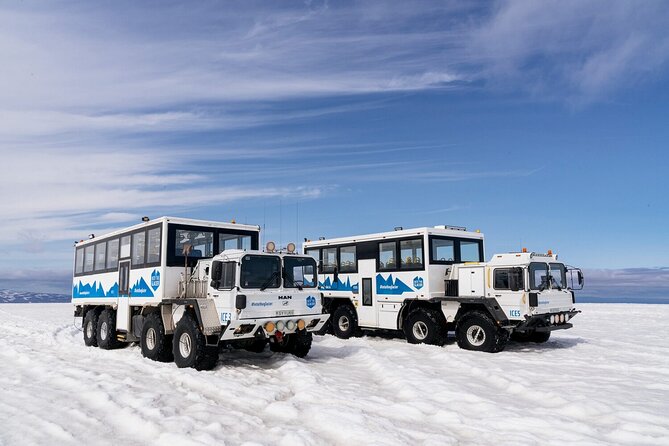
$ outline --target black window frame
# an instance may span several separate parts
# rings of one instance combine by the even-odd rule
[[[383,239],[375,241],[377,246],[376,251],[376,267],[377,271],[384,272],[420,271],[424,271],[426,266],[426,256],[424,235],[416,235],[390,239]],[[423,260],[419,267],[406,267],[402,268],[402,263],[399,257],[401,253],[400,248],[400,242],[405,241],[410,241],[413,240],[420,240],[421,244],[421,249]],[[381,267],[380,256],[380,245],[383,243],[390,243],[395,242],[395,266],[391,268]]]
[[[484,248],[482,239],[468,238],[445,236],[429,234],[428,238],[429,252],[429,260],[430,264],[443,265],[451,265],[457,263],[463,263],[461,253],[461,248],[460,244],[462,241],[469,242],[475,242],[478,244],[479,252],[479,258],[478,262],[484,262]],[[454,241],[454,260],[450,261],[434,260],[433,239],[440,239]]]
[[[337,262],[338,272],[342,274],[354,274],[358,272],[358,249],[357,245],[353,243],[354,244],[337,245]],[[342,270],[341,253],[341,248],[349,248],[352,247],[355,249],[354,255],[355,259],[354,265],[354,269],[350,270]]]
[[[106,240],[107,245],[107,249],[105,259],[105,267],[108,272],[114,271],[118,271],[119,258],[120,254],[120,237],[112,237]],[[117,242],[116,253],[116,266],[110,268],[109,264],[110,244],[115,241]]]
[[[278,259],[279,265],[279,274],[277,280],[278,286],[268,286],[264,289],[278,289],[282,287],[283,278],[282,277],[283,263],[280,256],[269,255],[255,254],[245,254],[240,260],[240,264],[239,285],[240,289],[247,290],[259,290],[261,286],[255,287],[244,287],[242,281],[243,277],[242,275],[244,263],[244,259],[248,257],[252,257],[273,258]]]
[[[322,274],[334,274],[335,271],[339,272],[340,261],[339,256],[339,251],[337,246],[328,246],[320,248],[320,262],[322,266]],[[332,267],[328,266],[326,268],[324,250],[334,250],[335,254],[335,260],[336,264]]]
[[[220,290],[231,290],[236,287],[237,269],[237,261],[225,261],[221,263],[221,278],[220,283],[217,289]],[[231,282],[227,285],[224,280],[227,276],[231,276]],[[228,269],[232,268],[232,273],[230,274],[225,273],[226,268]]]
[[[528,286],[530,290],[535,291],[540,291],[541,283],[536,287],[534,281],[534,277],[535,272],[533,269],[533,265],[545,265],[547,278],[550,274],[550,268],[548,262],[542,262],[536,261],[534,262],[530,262],[527,269],[528,270],[529,280]],[[547,286],[543,290],[550,289],[550,280]]]
[[[98,241],[93,245],[95,246],[94,253],[94,267],[93,269],[94,273],[101,273],[105,272],[106,268],[106,255],[108,247],[107,246],[107,240],[101,240],[103,241]],[[97,264],[98,264],[99,246],[104,246],[104,250],[105,254],[104,255],[102,268],[98,269]]]
[[[130,252],[131,270],[141,269],[161,266],[162,262],[162,254],[164,250],[163,243],[162,223],[149,226],[119,235],[119,239],[127,235],[131,236]],[[148,231],[156,228],[160,228],[160,234],[159,238],[161,242],[160,253],[159,258],[157,262],[147,262],[148,246]],[[134,248],[133,237],[135,234],[144,232],[145,241],[144,244],[144,262],[136,265],[132,260],[134,257]],[[121,261],[120,252],[121,246],[119,240],[119,262]]]
[[[302,256],[289,256],[283,257],[282,266],[283,275],[288,275],[287,274],[288,269],[286,266],[286,261],[294,259],[301,259],[310,260],[314,262],[314,270],[313,275],[314,277],[312,285],[304,285],[304,279],[301,286],[304,289],[318,289],[318,263],[312,256],[304,255]],[[283,287],[293,289],[298,288],[298,286],[294,284],[289,284],[289,281],[287,281],[285,276],[283,278]],[[293,279],[294,282],[294,276]]]
[[[196,231],[213,232],[213,253],[216,255],[221,252],[219,245],[219,232],[238,235],[247,235],[251,236],[251,250],[258,250],[259,242],[259,232],[254,231],[230,228],[221,228],[213,226],[202,226],[168,222],[167,225],[167,233],[166,252],[166,258],[165,265],[168,267],[183,267],[185,262],[185,257],[182,255],[177,255],[175,252],[176,247],[175,242],[176,231],[181,230]],[[213,258],[211,257],[197,257],[193,258],[189,257],[189,266],[194,266],[199,259]]]

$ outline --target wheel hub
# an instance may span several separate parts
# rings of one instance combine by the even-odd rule
[[[420,341],[425,340],[428,334],[428,328],[426,323],[422,321],[418,321],[414,323],[412,328],[413,334],[416,339]]]
[[[93,337],[93,326],[91,321],[88,321],[86,325],[86,336],[89,340],[90,339]]]
[[[154,350],[156,346],[156,333],[155,329],[152,327],[147,330],[146,335],[146,345],[149,350]]]
[[[350,326],[350,322],[348,317],[345,315],[340,316],[340,317],[338,321],[338,326],[341,331],[347,331]]]
[[[183,333],[179,339],[179,351],[182,357],[186,358],[190,356],[192,349],[192,341],[191,336],[187,333]]]
[[[108,326],[106,321],[103,321],[101,325],[100,334],[101,340],[106,340],[108,336]]]
[[[473,325],[468,328],[466,333],[468,342],[472,345],[477,347],[483,345],[486,339],[485,331],[481,326],[477,325]]]

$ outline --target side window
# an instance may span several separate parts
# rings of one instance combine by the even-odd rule
[[[105,269],[106,261],[106,242],[103,242],[96,244],[95,251],[95,271],[101,271]]]
[[[353,246],[340,247],[340,267],[339,271],[344,273],[347,272],[353,272],[357,271],[356,252],[356,248],[357,247]]]
[[[80,274],[83,272],[84,258],[84,248],[80,248],[76,250],[75,267],[75,274]]]
[[[481,242],[475,241],[460,240],[460,260],[463,262],[479,262],[484,260],[480,258],[479,246]]]
[[[235,285],[236,262],[224,262],[222,265],[222,269],[221,280],[220,284],[219,289],[232,289]]]
[[[161,244],[161,228],[156,228],[148,230],[148,237],[147,244],[148,246],[146,263],[156,263],[160,262]]]
[[[396,248],[397,248],[396,242],[385,242],[379,243],[379,263],[378,268],[379,270],[390,269],[397,269],[396,257],[397,258]]]
[[[94,245],[90,245],[85,248],[84,255],[85,259],[84,260],[84,272],[92,272],[94,268]]]
[[[132,265],[134,266],[143,265],[145,258],[145,240],[146,232],[140,232],[132,235]]]
[[[202,231],[176,230],[175,255],[179,256],[183,256],[183,249],[186,244],[190,244],[192,247],[190,258],[198,258],[213,257],[213,245],[214,237],[213,232]]]
[[[494,269],[494,281],[493,288],[501,290],[509,290],[510,288],[509,275],[510,269]]]
[[[323,254],[323,273],[333,273],[337,265],[337,248],[325,248],[322,250]]]
[[[115,269],[118,267],[119,247],[119,239],[116,239],[108,241],[107,251],[106,268],[109,269]]]
[[[431,258],[432,262],[455,262],[455,248],[453,240],[436,238],[431,238]]]
[[[413,239],[411,240],[404,240],[400,241],[400,267],[403,269],[408,269],[423,268],[423,252],[421,239]]]
[[[219,233],[219,250],[221,251],[233,249],[250,250],[251,248],[251,237],[233,234]]]
[[[307,249],[306,251],[305,249],[305,254],[312,257],[318,263],[320,259],[320,254],[319,249]]]
[[[130,257],[130,247],[131,237],[129,236],[125,236],[121,238],[120,249],[120,258],[126,258]]]

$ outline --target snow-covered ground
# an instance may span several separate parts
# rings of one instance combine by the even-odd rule
[[[489,354],[464,351],[452,344],[442,347],[407,345],[403,340],[366,337],[342,341],[331,336],[317,337],[310,355],[304,360],[287,355],[238,351],[223,352],[216,370],[203,373],[143,359],[137,346],[111,352],[84,346],[81,332],[72,327],[71,307],[67,304],[0,304],[0,445],[66,444],[258,444],[277,445],[360,444],[509,444],[669,444],[669,305],[582,304],[583,314],[574,319],[575,329],[555,333],[546,345],[510,344],[503,353]]]

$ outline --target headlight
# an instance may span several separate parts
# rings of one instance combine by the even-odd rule
[[[568,313],[566,313],[565,316],[565,322],[569,322],[568,321],[570,317]]]
[[[560,323],[564,323],[565,321],[565,314],[561,314],[560,317]]]
[[[283,321],[278,321],[276,324],[276,329],[279,331],[283,331],[285,327],[285,325]]]
[[[551,315],[550,318],[550,323],[553,324],[555,323],[555,315]]]
[[[271,333],[275,330],[275,324],[272,322],[267,322],[264,326],[266,332]]]
[[[294,330],[296,325],[294,321],[287,321],[286,324],[286,329],[290,331]]]
[[[305,326],[305,321],[300,319],[300,320],[297,321],[297,326],[298,330],[304,330]]]

